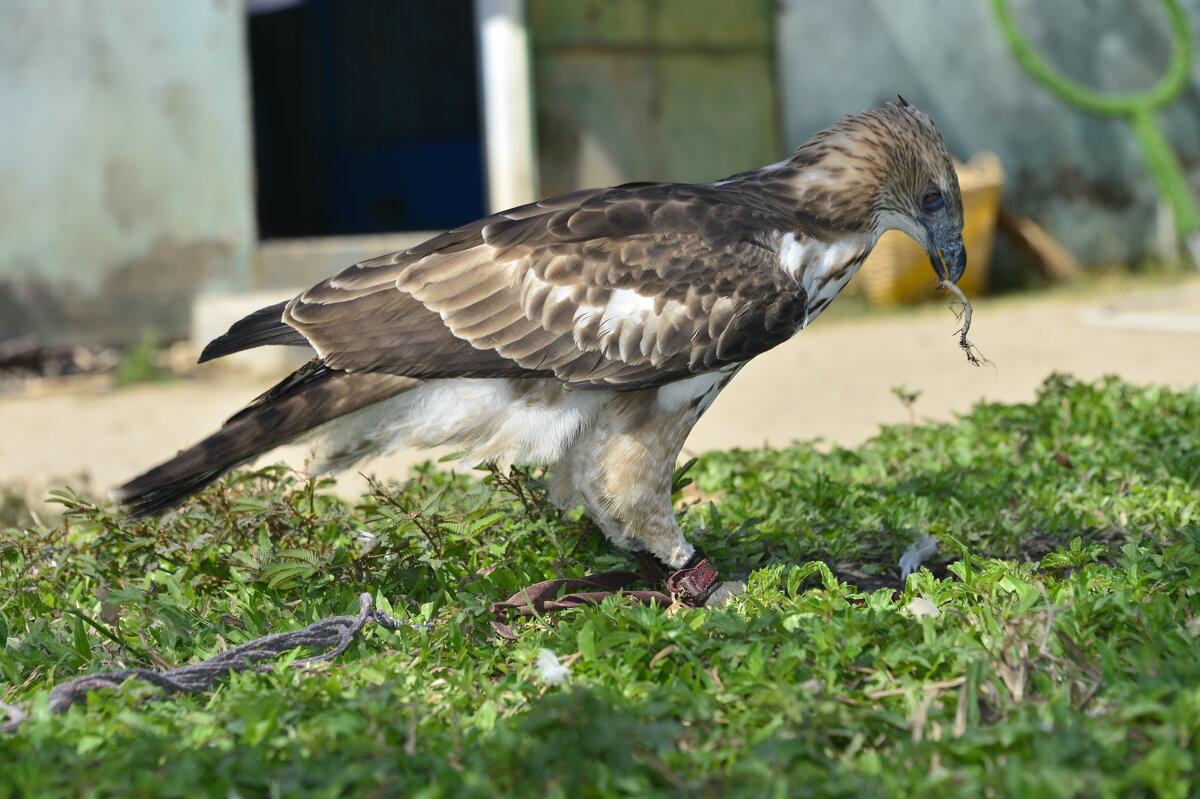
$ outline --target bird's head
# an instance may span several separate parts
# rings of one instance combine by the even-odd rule
[[[963,209],[957,174],[939,132],[930,117],[900,98],[873,110],[852,116],[817,134],[796,152],[790,161],[801,168],[799,174],[811,176],[801,195],[811,213],[847,227],[873,232],[876,237],[888,229],[902,230],[925,249],[938,276],[956,283],[966,269],[966,254],[962,239]]]

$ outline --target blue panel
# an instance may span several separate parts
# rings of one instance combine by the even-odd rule
[[[468,222],[484,214],[483,201],[481,141],[472,137],[421,140],[338,152],[333,163],[334,221],[339,232],[352,233],[404,230],[441,230]]]

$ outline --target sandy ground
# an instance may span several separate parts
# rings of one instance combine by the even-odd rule
[[[1047,375],[1060,370],[1088,380],[1112,373],[1136,383],[1186,387],[1200,384],[1200,280],[1192,279],[1170,287],[1132,293],[1126,290],[976,302],[972,339],[995,367],[969,367],[955,341],[956,320],[945,306],[935,304],[919,310],[822,318],[792,341],[750,363],[721,396],[690,437],[686,453],[815,439],[838,445],[854,445],[873,435],[881,425],[910,421],[910,413],[891,390],[898,386],[921,393],[914,407],[917,420],[947,420],[981,400],[1012,402],[1029,400]],[[47,395],[0,398],[0,486],[21,486],[35,497],[64,484],[92,492],[103,491],[204,436],[272,382],[269,378],[213,368],[200,368],[196,377],[165,385],[143,385],[121,390],[56,392]],[[365,464],[364,471],[386,478],[401,478],[410,465],[428,457],[430,453],[403,453]],[[344,477],[339,490],[350,495],[362,488],[362,477]],[[295,448],[279,451],[299,467],[304,455]]]

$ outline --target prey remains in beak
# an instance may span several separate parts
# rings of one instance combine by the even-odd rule
[[[940,231],[935,229],[930,231],[930,237],[931,245],[927,252],[934,270],[943,282],[957,283],[965,272],[967,261],[966,253],[961,234],[957,232],[947,235],[939,235]]]

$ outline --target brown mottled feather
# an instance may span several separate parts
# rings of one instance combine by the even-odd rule
[[[440,237],[419,248],[355,265],[301,295],[288,306],[284,320],[301,332],[331,366],[352,371],[377,371],[421,377],[513,376],[551,373],[573,386],[636,388],[662,384],[693,373],[751,357],[789,338],[802,322],[805,304],[801,287],[778,269],[775,254],[751,241],[749,234],[773,225],[795,227],[785,208],[733,187],[645,184],[572,194],[490,217]],[[606,332],[601,317],[615,290],[631,291],[646,299],[645,312],[614,318]],[[584,295],[560,287],[583,284]],[[741,215],[748,224],[730,226]],[[726,298],[715,306],[712,296]]]

